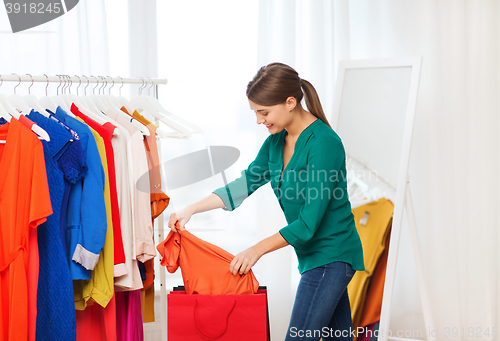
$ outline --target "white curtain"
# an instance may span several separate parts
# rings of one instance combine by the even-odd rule
[[[100,0],[92,0],[90,1],[80,1],[76,7],[62,16],[40,26],[13,34],[10,28],[8,17],[5,11],[0,11],[0,74],[9,74],[13,73],[39,75],[45,74],[52,76],[57,74],[82,75],[109,75],[110,69],[109,44],[107,30],[107,21],[105,3]],[[31,88],[31,94],[45,96],[45,85],[38,83]],[[27,87],[25,83],[15,90],[22,95],[27,93]],[[12,90],[11,84],[5,83],[0,87],[0,91],[4,92]],[[55,94],[56,85],[50,84],[49,89],[49,95]],[[73,83],[72,92],[77,88]]]
[[[462,340],[498,333],[500,322],[500,259],[497,245],[500,241],[499,224],[499,123],[500,17],[499,1],[413,0],[372,0],[272,1],[260,0],[258,66],[277,61],[287,63],[297,69],[301,77],[311,81],[318,91],[326,113],[330,118],[337,65],[339,60],[423,56],[423,61],[410,165],[410,176],[426,283],[430,295],[432,311],[439,341],[452,337]],[[402,243],[409,246],[400,250],[390,326],[391,331],[422,330],[426,336],[417,288],[410,243],[403,231]],[[282,338],[290,304],[275,305],[270,295],[273,337]],[[276,229],[275,223],[262,219],[261,230]],[[269,209],[267,201],[261,200],[262,210],[277,213],[276,207]],[[294,279],[293,271],[285,280]],[[295,292],[293,288],[284,295]]]

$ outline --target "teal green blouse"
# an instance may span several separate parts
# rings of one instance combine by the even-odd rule
[[[295,248],[298,259],[300,273],[336,261],[350,263],[354,270],[364,271],[363,252],[361,242],[357,232],[347,192],[345,151],[341,140],[335,131],[318,118],[301,132],[296,142],[293,154],[282,175],[284,139],[287,133],[285,129],[278,133],[270,135],[264,142],[255,159],[242,173],[240,177],[213,192],[221,198],[227,207],[222,209],[231,211],[240,206],[245,199],[261,186],[270,182],[273,190],[285,215],[288,224],[279,231],[285,240]]]

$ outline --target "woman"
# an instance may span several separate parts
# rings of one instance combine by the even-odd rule
[[[219,208],[234,210],[259,187],[270,181],[288,223],[278,232],[236,255],[230,265],[230,271],[233,275],[246,274],[262,255],[291,244],[295,249],[298,259],[301,278],[297,291],[286,340],[326,340],[351,339],[352,322],[347,287],[356,270],[364,270],[362,247],[355,225],[347,192],[345,160],[345,153],[341,140],[329,125],[314,87],[307,81],[300,78],[294,69],[282,63],[273,63],[261,68],[247,87],[247,95],[251,109],[255,111],[258,124],[264,124],[271,134],[264,142],[256,158],[238,179],[216,190],[205,198],[171,215],[168,226],[176,233],[174,225],[177,220],[182,227],[193,214]],[[300,105],[303,96],[309,112]]]

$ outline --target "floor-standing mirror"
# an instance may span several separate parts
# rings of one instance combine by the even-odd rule
[[[400,241],[400,236],[404,212],[408,219],[416,273],[426,328],[433,328],[430,306],[418,249],[417,229],[410,192],[408,174],[414,118],[421,64],[421,57],[403,59],[343,61],[339,63],[334,108],[331,121],[333,128],[342,139],[347,155],[348,183],[356,187],[356,191],[349,192],[351,202],[354,207],[368,201],[383,197],[389,199],[394,204],[394,208],[379,328],[379,341],[408,339],[385,332],[390,329],[391,309]]]

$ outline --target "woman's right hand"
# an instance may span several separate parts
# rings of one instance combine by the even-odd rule
[[[178,221],[181,228],[184,229],[184,225],[188,222],[193,214],[193,211],[191,206],[187,206],[187,207],[171,214],[169,219],[168,226],[174,233],[178,232],[174,224]]]
[[[176,233],[178,229],[174,226],[178,220],[181,230],[182,230],[193,214],[208,211],[217,208],[222,208],[226,206],[223,201],[217,194],[211,193],[206,197],[192,204],[187,206],[183,209],[178,211],[171,214],[169,220],[168,225],[171,230]]]

